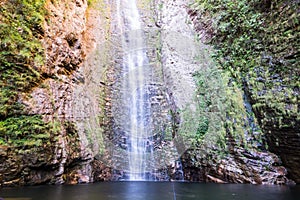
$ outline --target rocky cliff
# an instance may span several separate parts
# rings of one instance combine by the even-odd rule
[[[211,46],[204,43],[209,35],[209,27],[198,27],[202,19],[199,14],[197,20],[189,6],[193,2],[178,1],[156,1],[158,18],[157,22],[161,23],[162,62],[166,87],[173,97],[179,122],[174,141],[177,145],[177,149],[182,153],[181,159],[184,171],[185,180],[224,183],[228,182],[262,184],[285,184],[291,182],[286,178],[287,171],[282,165],[281,160],[274,154],[265,149],[265,134],[260,130],[246,95],[238,85],[232,81],[230,74],[222,70],[212,58],[217,53]],[[197,38],[194,31],[199,32]]]
[[[99,99],[102,94],[98,77],[96,84],[93,77],[102,75],[105,67],[101,68],[99,50],[101,41],[105,36],[105,28],[108,23],[105,19],[105,4],[101,1],[94,2],[93,9],[88,9],[88,2],[84,0],[45,1],[41,0],[34,1],[5,1],[1,3],[1,21],[6,29],[1,29],[1,95],[0,150],[1,148],[0,184],[4,186],[41,184],[42,183],[71,183],[94,182],[93,177],[97,170],[93,170],[94,157],[103,151],[100,124],[100,110],[101,104]],[[4,31],[10,31],[16,38],[7,39]],[[6,45],[16,45],[18,52]],[[21,48],[22,43],[35,46]],[[14,23],[13,27],[6,27],[10,23]],[[101,163],[95,167],[101,170]],[[24,85],[15,85],[22,81]],[[11,60],[16,56],[18,60]],[[98,41],[94,40],[97,35]],[[98,58],[94,58],[97,53]]]
[[[209,2],[203,1],[199,1],[193,5],[189,11],[192,20],[199,35],[202,40],[213,45],[217,51],[214,56],[220,67],[229,73],[231,78],[229,85],[235,84],[244,91],[244,95],[248,100],[261,128],[266,141],[267,149],[280,157],[288,173],[288,177],[299,183],[299,88],[299,47],[299,39],[299,15],[299,1],[286,1],[282,0],[274,1],[254,1],[241,1],[236,4],[231,2],[219,1]]]
[[[64,0],[60,1],[48,0],[7,0],[0,3],[1,40],[0,73],[0,186],[69,183],[73,184],[116,179],[124,172],[111,170],[112,162],[108,146],[118,144],[113,134],[112,94],[116,88],[114,84],[119,72],[115,70],[120,58],[110,59],[111,55],[118,55],[118,33],[114,27],[114,1]],[[297,182],[299,131],[298,113],[298,88],[296,83],[293,90],[286,91],[287,97],[285,106],[287,115],[279,115],[266,92],[274,90],[267,87],[273,81],[283,83],[278,85],[283,88],[287,74],[274,73],[268,68],[256,68],[251,71],[238,73],[241,68],[232,69],[221,66],[210,57],[218,52],[210,45],[222,44],[219,40],[209,45],[202,42],[214,38],[213,16],[206,16],[201,12],[204,5],[190,8],[188,2],[182,0],[170,1],[155,0],[150,3],[145,1],[137,1],[144,17],[145,32],[149,37],[153,46],[149,47],[148,53],[155,69],[161,74],[164,82],[152,86],[162,88],[156,100],[170,104],[163,109],[172,122],[164,127],[163,133],[157,134],[156,149],[164,155],[181,159],[185,180],[223,183],[284,184],[291,183],[286,174]],[[178,179],[179,164],[174,165],[162,164],[165,175],[163,180]],[[279,8],[293,16],[292,5],[278,3],[266,7],[266,12],[275,16]],[[288,61],[297,60],[298,54],[292,43],[294,36],[291,31],[287,33],[290,42],[284,49],[292,48],[291,53],[286,55]],[[262,66],[280,64],[280,59],[267,55],[261,57]],[[225,57],[218,57],[222,63],[228,63],[229,54]],[[169,149],[177,150],[175,157],[169,152],[162,152]],[[222,30],[234,30],[225,24],[221,24]],[[297,21],[286,22],[297,28]],[[257,82],[250,79],[254,72]],[[276,38],[269,43],[274,46]],[[241,79],[237,74],[244,74]],[[281,30],[287,27],[276,27]],[[222,34],[215,38],[223,38]],[[265,21],[266,25],[272,21]]]

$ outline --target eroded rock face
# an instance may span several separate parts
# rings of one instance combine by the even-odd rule
[[[200,152],[197,156],[197,152],[190,152],[184,155],[182,159],[184,164],[185,180],[196,181],[210,182],[223,183],[240,183],[263,184],[294,184],[286,176],[288,171],[283,167],[281,162],[279,158],[274,154],[267,152],[261,152],[253,150],[249,151],[242,148],[236,148],[233,152],[221,159],[217,158],[210,157],[200,157],[201,153]],[[196,159],[199,162],[192,162]]]
[[[169,91],[174,97],[174,103],[179,108],[189,108],[191,113],[195,105],[196,87],[193,75],[196,72],[202,73],[207,69],[211,68],[214,64],[203,52],[210,48],[202,44],[197,44],[193,38],[195,34],[192,29],[196,30],[199,34],[202,41],[210,37],[209,30],[202,30],[207,28],[202,24],[195,23],[197,19],[188,8],[188,2],[178,0],[164,2],[160,1],[156,1],[157,5],[162,5],[158,12],[158,21],[162,30],[162,61],[164,68],[165,82]],[[207,147],[186,146],[187,150],[181,157],[185,180],[192,181],[227,183],[241,183],[264,184],[284,184],[293,183],[287,177],[287,170],[283,167],[279,157],[272,153],[261,150],[254,146],[249,149],[243,148],[235,143],[238,139],[234,138],[235,142],[231,143],[229,137],[225,139],[228,146],[229,151],[224,149],[223,155],[217,151],[210,151],[215,147],[207,145]],[[183,50],[175,43],[179,41],[188,44]],[[189,19],[194,21],[194,27],[190,27]],[[180,115],[180,124],[184,121],[185,116]],[[200,55],[200,61],[195,57]],[[178,136],[182,134],[179,129]],[[255,141],[257,139],[253,138],[251,140]],[[194,131],[192,128],[188,131]],[[169,37],[173,34],[173,38]],[[221,98],[217,96],[213,98]],[[195,119],[194,123],[198,122]]]
[[[271,130],[271,132],[267,134],[268,141],[270,146],[269,145],[270,150],[280,156],[289,173],[289,177],[297,183],[300,183],[300,171],[299,173],[300,165],[300,145],[299,147],[300,141],[300,136],[297,128],[289,128],[275,129],[271,126],[272,127],[269,126],[265,128],[267,131]]]
[[[46,57],[46,67],[44,70],[45,73],[50,76],[61,74],[69,74],[76,69],[82,63],[85,56],[84,32],[86,29],[86,17],[87,1],[83,0],[74,0],[70,1],[66,0],[60,1],[49,1],[46,5],[47,10],[49,14],[45,24],[45,33],[44,42]]]
[[[105,165],[94,161],[94,157],[101,152],[101,130],[98,117],[101,112],[99,106],[101,90],[99,83],[95,81],[95,76],[98,81],[101,73],[102,75],[101,60],[98,56],[101,41],[104,37],[102,15],[95,4],[96,10],[87,10],[87,0],[65,0],[61,1],[47,1],[46,6],[48,13],[44,28],[45,34],[42,40],[45,48],[46,61],[45,65],[40,71],[45,80],[37,87],[33,88],[30,94],[21,93],[18,101],[26,106],[25,111],[28,115],[41,115],[44,121],[50,123],[55,131],[48,142],[37,148],[0,148],[1,159],[0,170],[0,186],[30,185],[50,183],[55,184],[67,183],[72,184],[93,182],[99,180],[107,180],[110,174],[104,175],[98,175],[111,170]],[[85,56],[89,51],[89,57]]]
[[[195,34],[191,26],[187,23],[188,15],[186,11],[187,2],[181,1],[156,1],[155,5],[162,5],[162,7],[158,14],[157,23],[160,23],[162,48],[162,59],[165,83],[173,97],[176,105],[180,109],[184,109],[188,106],[192,107],[195,103],[193,98],[195,94],[196,87],[193,76],[196,71],[200,70],[201,66],[195,61],[193,56],[196,56],[201,48],[194,41]]]
[[[249,98],[251,105],[266,138],[268,145],[268,150],[280,157],[282,161],[282,165],[286,167],[287,171],[287,176],[297,183],[300,183],[300,175],[299,171],[300,165],[300,150],[299,146],[300,142],[299,103],[298,97],[299,93],[298,81],[299,68],[295,67],[299,65],[299,59],[294,55],[299,54],[299,50],[295,49],[295,41],[288,39],[293,37],[282,35],[282,30],[284,30],[292,35],[298,35],[298,26],[288,22],[298,15],[292,15],[289,13],[297,13],[299,2],[295,1],[280,1],[276,2],[266,1],[261,1],[253,8],[257,13],[262,15],[263,23],[261,28],[264,30],[270,29],[274,31],[265,34],[255,33],[255,37],[260,41],[256,45],[257,47],[262,44],[268,48],[262,50],[259,48],[251,50],[261,57],[253,70],[250,66],[246,71],[241,73],[240,78],[243,79],[244,91]],[[202,40],[211,39],[216,33],[213,26],[212,19],[206,19],[194,10],[188,10],[194,25]],[[251,78],[262,85],[269,85],[260,88],[251,83]],[[276,38],[279,36],[280,39],[273,40],[272,38]],[[273,28],[273,26],[283,28]],[[284,98],[280,98],[283,93]]]

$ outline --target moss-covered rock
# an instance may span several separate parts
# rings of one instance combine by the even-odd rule
[[[196,0],[189,14],[193,17],[196,28],[206,41],[214,45],[217,51],[215,57],[221,68],[227,71],[240,88],[242,88],[250,102],[252,108],[264,134],[268,141],[269,149],[280,156],[288,170],[290,177],[299,183],[300,179],[298,170],[299,168],[300,151],[299,146],[300,139],[299,134],[300,127],[299,104],[300,67],[299,48],[300,43],[299,18],[299,1],[287,1],[283,0],[269,1],[260,1],[256,0],[235,2],[226,0],[208,1]]]
[[[78,128],[71,111],[74,92],[74,85],[83,83],[83,78],[79,73],[72,75],[82,63],[85,55],[85,49],[83,43],[87,2],[83,1],[8,0],[0,2],[0,139],[0,186],[28,185],[47,183],[64,183],[73,174],[83,172],[82,178],[91,173],[86,166],[91,162],[92,156],[82,148]]]
[[[43,35],[43,24],[45,12],[44,6],[45,0],[39,0],[31,1],[25,0],[9,1],[9,0],[1,3],[0,11],[1,15],[0,20],[1,23],[0,28],[0,81],[0,119],[2,120],[9,116],[20,114],[22,111],[22,106],[17,102],[19,93],[24,92],[29,90],[40,82],[42,77],[38,70],[43,65],[44,59],[44,51],[40,40]]]

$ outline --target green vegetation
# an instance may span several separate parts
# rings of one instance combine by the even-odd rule
[[[194,75],[197,85],[196,99],[198,103],[197,112],[199,114],[198,118],[199,120],[197,124],[196,134],[197,142],[203,145],[207,145],[211,147],[222,148],[226,145],[224,140],[225,134],[225,130],[222,122],[226,120],[225,117],[225,109],[226,95],[224,85],[224,80],[221,75],[221,71],[217,69],[215,65],[211,63],[209,68],[204,68],[199,72]]]
[[[0,3],[0,92],[0,145],[4,145],[18,147],[22,147],[40,146],[49,139],[53,126],[45,123],[40,116],[32,115],[27,115],[22,104],[18,102],[18,96],[23,93],[27,92],[41,82],[42,76],[39,71],[44,64],[44,51],[40,39],[42,39],[44,32],[43,28],[44,18],[46,11],[44,7],[45,0],[8,0]]]
[[[209,43],[214,45],[217,51],[215,57],[221,68],[225,70],[233,79],[229,81],[230,84],[234,83],[238,88],[243,88],[249,98],[255,113],[258,118],[263,129],[268,129],[270,126],[279,128],[286,127],[295,128],[299,122],[300,118],[299,113],[299,107],[300,63],[300,30],[299,21],[300,17],[299,8],[299,1],[290,1],[278,0],[274,1],[246,0],[237,1],[225,0],[196,0],[192,7],[197,12],[199,25],[205,30],[209,38]]]
[[[194,123],[195,135],[192,137],[196,139],[197,144],[206,147],[210,147],[211,149],[206,151],[214,150],[224,152],[228,144],[229,140],[236,145],[247,147],[254,146],[249,138],[245,139],[245,133],[252,137],[253,130],[257,132],[257,141],[261,142],[261,136],[258,127],[252,127],[250,120],[251,116],[255,123],[255,119],[252,115],[253,113],[245,108],[243,94],[235,82],[231,80],[229,73],[217,68],[217,66],[211,63],[208,68],[204,68],[194,75],[197,85],[196,99],[198,103],[197,112],[196,110],[197,116],[192,116],[191,122]]]
[[[18,147],[22,147],[39,146],[48,141],[50,137],[52,127],[46,126],[39,116],[21,116],[9,118],[3,121],[0,121],[0,145],[5,145]]]
[[[0,12],[0,51],[0,99],[0,119],[15,115],[20,113],[21,107],[16,103],[19,92],[23,92],[28,90],[37,84],[40,80],[41,76],[38,72],[39,67],[43,65],[44,59],[44,54],[40,39],[43,33],[43,29],[42,25],[44,20],[45,11],[43,8],[44,4],[44,0],[9,0],[1,3]]]
[[[226,110],[229,105],[227,103],[228,98],[226,92],[226,80],[222,75],[222,70],[218,69],[216,65],[212,60],[210,56],[211,51],[207,49],[206,45],[202,44],[201,48],[203,48],[200,55],[198,55],[196,59],[201,66],[201,70],[193,75],[196,82],[197,89],[194,97],[194,101],[193,105],[187,107],[179,112],[182,120],[178,131],[180,136],[182,136],[186,147],[205,149],[205,154],[210,153],[213,151],[224,151],[226,144],[226,132],[224,124],[226,120]]]

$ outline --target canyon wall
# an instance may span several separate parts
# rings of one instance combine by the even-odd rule
[[[212,57],[215,53],[213,47],[204,43],[208,33],[197,27],[197,20],[193,16],[190,9],[191,2],[181,1],[155,1],[157,14],[156,23],[160,23],[161,33],[161,46],[162,62],[165,81],[169,94],[173,97],[179,122],[174,140],[177,144],[177,150],[182,154],[180,158],[182,162],[185,180],[193,181],[226,183],[230,182],[237,183],[270,184],[286,184],[291,182],[286,176],[287,172],[278,156],[266,150],[264,146],[265,137],[264,133],[260,132],[257,120],[251,117],[253,113],[249,101],[241,88],[231,81],[230,75],[219,67]]]
[[[104,150],[101,125],[103,121],[103,102],[105,90],[101,82],[106,80],[105,71],[104,41],[108,31],[109,23],[108,18],[110,14],[107,2],[101,1],[90,2],[93,9],[89,8],[87,0],[74,0],[52,1],[34,1],[44,5],[40,10],[46,9],[41,14],[45,14],[44,22],[41,22],[39,39],[44,50],[41,56],[45,58],[42,65],[33,68],[39,78],[25,89],[19,92],[14,101],[23,106],[18,113],[10,113],[2,117],[1,135],[4,139],[1,145],[0,184],[3,186],[30,185],[50,183],[56,184],[60,183],[85,183],[100,179],[99,170],[103,176],[110,171],[102,167],[101,163],[94,164],[96,161],[95,157],[102,154]],[[9,139],[5,139],[11,126],[8,122],[12,119],[16,125],[22,119],[20,123],[21,132],[20,141],[26,139],[25,143],[17,144],[11,144]],[[8,11],[11,5],[18,7],[21,2],[3,2]],[[27,132],[23,131],[22,126],[29,126]],[[24,9],[20,14],[24,15],[28,11]],[[15,130],[11,130],[12,134],[15,134]],[[35,121],[30,117],[34,116]],[[35,136],[41,133],[39,137]]]
[[[77,0],[48,1],[37,0],[22,7],[20,1],[13,2],[8,0],[0,3],[2,11],[0,21],[8,25],[1,28],[1,63],[0,138],[0,186],[8,186],[46,184],[72,184],[111,180],[118,180],[123,172],[112,169],[113,163],[110,150],[116,145],[121,145],[122,141],[113,141],[117,136],[113,131],[112,99],[118,72],[116,66],[121,64],[121,57],[110,58],[117,55],[120,44],[118,40],[119,33],[115,29],[114,1],[102,0],[95,1]],[[216,52],[211,43],[207,44],[213,33],[210,24],[204,23],[199,11],[190,7],[190,3],[182,0],[169,1],[155,0],[150,2],[140,0],[138,4],[142,15],[149,47],[147,51],[152,67],[163,81],[152,85],[158,92],[155,98],[163,106],[161,114],[170,118],[162,130],[156,134],[157,140],[155,144],[159,155],[167,156],[177,162],[165,162],[161,156],[162,167],[157,176],[162,180],[179,180],[183,174],[185,180],[192,181],[227,183],[280,184],[293,183],[289,178],[299,183],[298,167],[299,116],[294,116],[293,112],[287,117],[273,119],[274,111],[258,104],[251,80],[245,80],[243,89],[233,78],[232,74],[222,68],[212,57]],[[32,11],[32,4],[41,10],[40,15],[35,15],[28,19],[21,17],[15,17],[11,26],[12,15],[21,16]],[[299,109],[292,98],[290,110]],[[11,39],[3,36],[11,32]],[[28,46],[19,44],[32,41]],[[297,102],[298,92],[296,85],[295,94]],[[296,53],[287,58],[298,57]]]
[[[215,55],[218,65],[228,73],[231,78],[228,85],[236,85],[243,90],[244,97],[248,102],[253,112],[253,116],[256,118],[262,133],[264,146],[270,151],[278,155],[281,159],[282,163],[287,169],[288,177],[299,183],[299,177],[299,97],[299,51],[297,48],[299,41],[294,38],[299,38],[299,1],[286,1],[282,0],[274,1],[242,1],[235,5],[221,0],[212,2],[199,1],[190,7],[189,13],[201,40],[214,46],[217,51]]]

